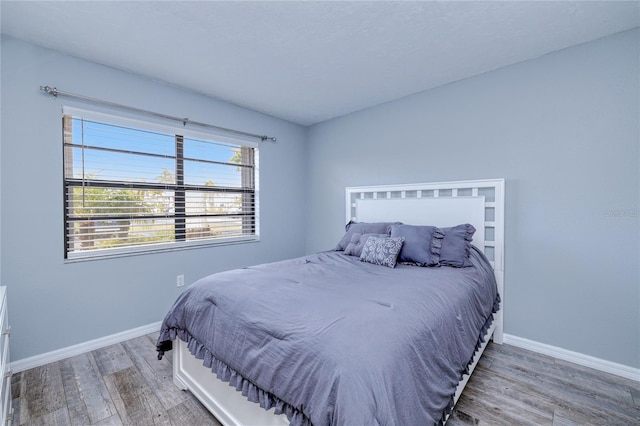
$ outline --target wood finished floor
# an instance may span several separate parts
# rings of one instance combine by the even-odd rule
[[[99,350],[15,374],[12,379],[12,390],[15,413],[13,425],[137,425],[171,425],[182,426],[219,425],[215,418],[189,393],[178,390],[172,383],[171,356],[158,362],[154,346],[157,334],[151,334]],[[585,425],[640,425],[640,386],[636,382],[510,346],[489,344],[483,356],[447,424],[451,426],[470,425],[545,425],[562,426]]]

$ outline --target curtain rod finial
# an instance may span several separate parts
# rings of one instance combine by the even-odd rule
[[[41,90],[57,98],[58,92],[57,88],[48,86],[40,86],[40,90]]]

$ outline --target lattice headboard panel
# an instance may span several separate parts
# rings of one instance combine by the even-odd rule
[[[417,225],[433,225],[441,227],[454,226],[463,223],[471,223],[476,229],[473,244],[483,250],[495,269],[503,270],[504,201],[504,180],[500,179],[485,180],[378,186],[354,187],[346,188],[347,221],[351,220],[363,222],[380,221],[395,221]]]

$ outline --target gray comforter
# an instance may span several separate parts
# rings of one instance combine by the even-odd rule
[[[451,406],[456,386],[479,344],[480,336],[488,327],[499,302],[493,272],[483,255],[474,249],[470,254],[474,267],[464,268],[441,267],[435,268],[399,265],[394,269],[361,262],[340,252],[325,252],[295,259],[215,274],[202,279],[192,285],[180,296],[164,319],[158,343],[160,355],[167,349],[167,342],[178,336],[188,342],[189,349],[221,378],[240,390],[251,400],[285,413],[293,425],[423,425],[440,423]]]

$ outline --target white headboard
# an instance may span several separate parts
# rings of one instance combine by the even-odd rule
[[[465,223],[469,223],[477,229],[472,243],[483,251],[494,269],[499,292],[504,303],[504,179],[481,180],[376,186],[346,187],[346,220],[361,222],[395,221],[415,225],[432,225],[440,227],[447,227]],[[502,308],[497,317],[498,325],[494,334],[494,341],[502,343]]]

